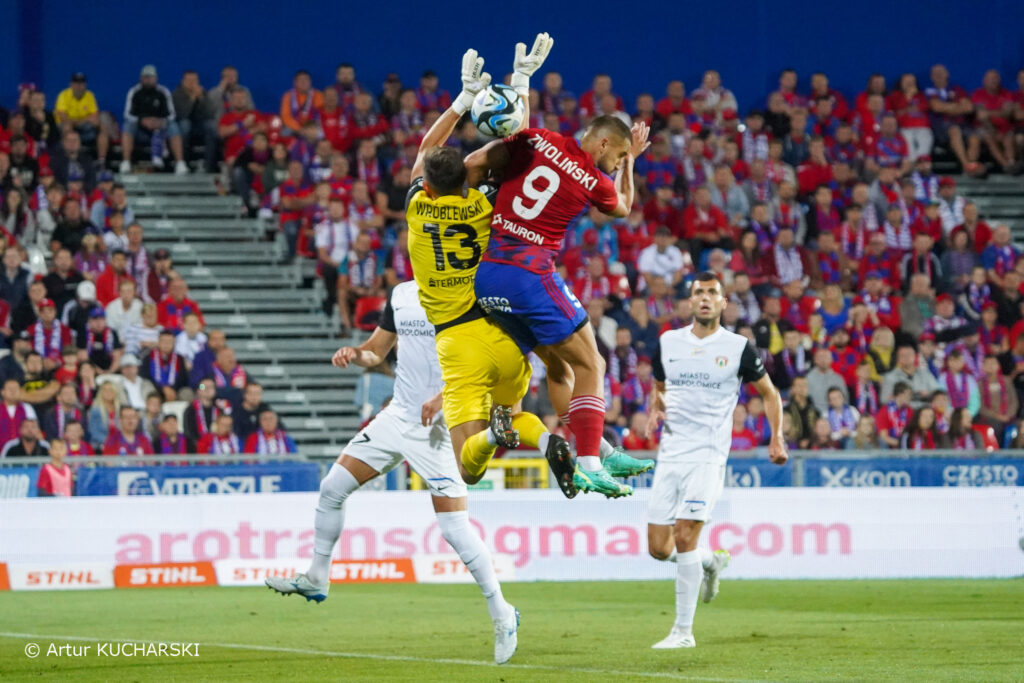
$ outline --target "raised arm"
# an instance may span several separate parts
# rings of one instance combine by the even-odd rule
[[[423,138],[412,171],[412,178],[422,177],[424,158],[429,150],[443,145],[451,135],[463,114],[469,110],[476,95],[490,84],[491,75],[483,71],[484,59],[478,56],[477,50],[468,49],[463,57],[461,77],[463,89],[450,108],[445,111],[434,123]]]
[[[513,72],[509,83],[520,97],[524,106],[524,115],[522,123],[517,133],[528,127],[530,118],[529,96],[530,78],[544,62],[554,44],[554,39],[546,33],[538,33],[532,47],[528,53],[524,43],[516,43]],[[472,186],[478,185],[490,175],[500,176],[502,171],[509,161],[509,156],[502,140],[494,140],[466,157],[465,164],[467,171],[467,185]]]

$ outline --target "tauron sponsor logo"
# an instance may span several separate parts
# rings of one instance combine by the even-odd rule
[[[841,467],[834,471],[829,466],[821,466],[820,471],[822,487],[908,487],[912,485],[911,476],[909,472],[898,470],[891,471],[875,470],[856,470],[852,471],[847,467]]]
[[[495,213],[492,219],[492,227],[530,242],[540,245],[544,244],[544,237],[538,233],[512,221],[507,220],[500,214]]]

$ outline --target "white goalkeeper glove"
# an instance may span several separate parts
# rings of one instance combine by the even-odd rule
[[[490,84],[491,78],[490,74],[483,72],[484,59],[478,56],[477,50],[468,49],[463,57],[461,76],[463,89],[451,107],[460,115],[461,115],[470,109],[476,95]]]
[[[546,32],[538,34],[531,50],[527,53],[525,43],[517,43],[515,50],[514,71],[510,80],[511,85],[520,96],[528,97],[530,76],[541,67],[553,46],[554,40]]]

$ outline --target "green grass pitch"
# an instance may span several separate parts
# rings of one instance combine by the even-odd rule
[[[492,665],[492,631],[484,603],[474,585],[334,585],[329,599],[320,605],[254,588],[184,588],[0,594],[0,681],[58,678],[64,680],[245,680],[588,681],[611,680],[775,681],[874,680],[925,681],[1024,681],[1024,580],[1010,580],[804,581],[725,581],[715,602],[697,607],[696,650],[652,651],[649,646],[667,634],[675,614],[672,582],[526,583],[506,585],[506,597],[522,611],[518,653],[506,667]],[[97,641],[198,641],[200,656],[193,658],[116,658],[95,656]],[[50,643],[93,646],[86,657],[45,656]],[[31,641],[43,648],[40,657],[30,660],[24,651]]]

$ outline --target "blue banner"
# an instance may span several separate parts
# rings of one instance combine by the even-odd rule
[[[845,459],[824,459],[812,458],[804,460],[804,485],[818,487],[896,487],[919,486],[1024,486],[1024,458],[912,458]]]
[[[725,487],[755,488],[764,487],[786,487],[792,485],[792,465],[788,463],[783,466],[774,465],[765,460],[751,459],[737,459],[728,461],[726,466],[725,481]],[[652,484],[656,469],[638,476],[625,479],[624,482],[636,488],[649,488]]]
[[[249,464],[205,466],[160,466],[127,468],[113,467],[79,468],[75,495],[89,496],[112,495],[180,495],[261,493],[287,491],[318,491],[320,476],[319,466],[313,463],[297,462],[286,464]]]
[[[0,499],[33,497],[37,497],[37,484],[40,470],[40,466],[26,466],[20,467],[0,468]]]

